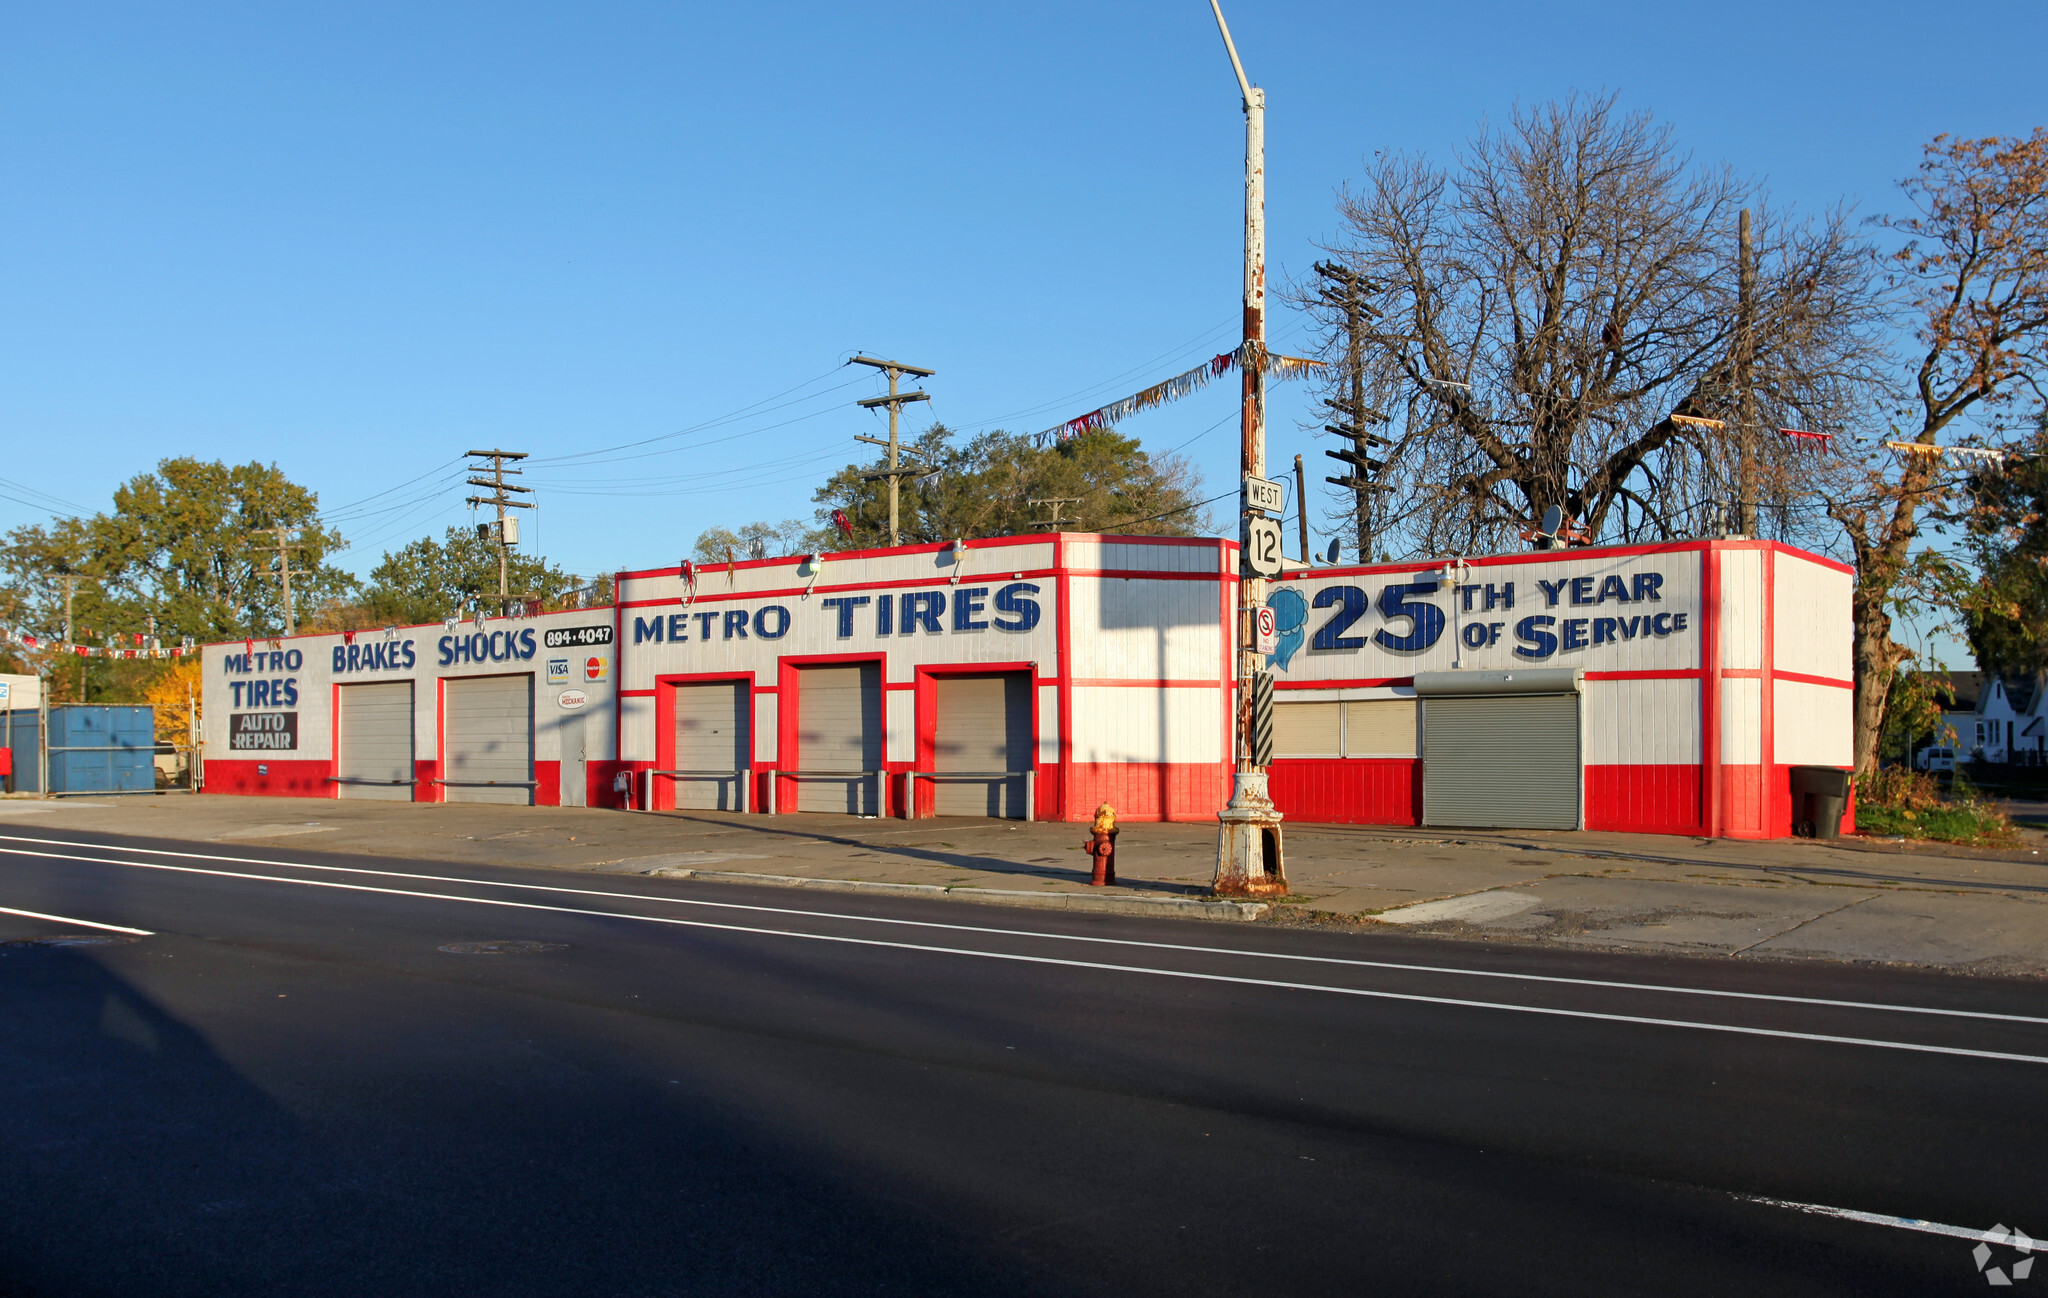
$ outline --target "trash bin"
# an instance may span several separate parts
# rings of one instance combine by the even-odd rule
[[[1789,768],[1793,815],[1793,832],[1799,836],[1832,839],[1838,838],[1851,784],[1851,772],[1837,768],[1814,766],[1793,766]]]

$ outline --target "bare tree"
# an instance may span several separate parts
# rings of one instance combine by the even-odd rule
[[[1740,424],[1832,429],[1855,407],[1875,354],[1871,256],[1840,212],[1806,223],[1781,217],[1729,169],[1697,167],[1646,114],[1619,114],[1610,96],[1517,111],[1505,129],[1482,129],[1453,170],[1411,156],[1385,156],[1339,201],[1343,233],[1327,250],[1368,282],[1372,316],[1362,350],[1368,391],[1387,420],[1387,549],[1463,554],[1506,549],[1553,504],[1599,540],[1650,540],[1707,534],[1716,505],[1733,495]],[[1776,436],[1753,438],[1768,531],[1786,535],[1819,515],[1795,509],[1795,454]],[[1739,212],[1757,207],[1754,289],[1744,293],[1737,244]],[[1672,414],[1725,422],[1726,428],[1672,420]]]
[[[1907,238],[1891,259],[1893,281],[1914,328],[1896,415],[1902,425],[1894,439],[1925,447],[1969,438],[1996,446],[2016,440],[2015,428],[2044,396],[2043,379],[2048,373],[2048,129],[2037,128],[2031,136],[1961,140],[1940,136],[1928,144],[1918,174],[1902,184],[1915,211],[1884,223]],[[1957,587],[1959,575],[1940,553],[1917,545],[1921,517],[1966,483],[1957,464],[1930,453],[1897,453],[1872,438],[1862,459],[1849,465],[1854,485],[1834,493],[1827,512],[1844,529],[1859,572],[1854,602],[1855,752],[1858,773],[1872,771],[1897,666],[1911,651],[1891,639],[1894,612],[1931,588]]]

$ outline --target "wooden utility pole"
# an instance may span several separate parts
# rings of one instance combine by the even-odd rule
[[[899,392],[898,383],[902,374],[925,378],[935,376],[935,371],[898,362],[861,355],[849,359],[848,364],[859,363],[877,368],[887,375],[890,390],[887,396],[860,400],[856,404],[865,409],[887,407],[889,414],[889,433],[886,441],[858,434],[856,440],[887,448],[887,467],[881,470],[862,472],[862,479],[887,479],[889,486],[889,534],[891,546],[900,545],[899,506],[899,484],[902,477],[920,477],[930,472],[929,466],[901,464],[899,460],[899,417],[901,406],[908,403],[930,400],[924,391]]]
[[[278,555],[278,568],[264,570],[265,575],[275,576],[281,581],[281,598],[284,614],[284,629],[287,636],[296,634],[295,615],[291,585],[291,570],[289,552],[291,548],[304,548],[308,542],[288,540],[288,525],[278,524],[268,528],[260,529],[256,536],[276,535],[275,545],[267,544],[259,545],[254,548],[267,552],[274,549]]]
[[[1056,531],[1064,524],[1071,521],[1061,517],[1061,506],[1070,503],[1082,503],[1083,498],[1029,498],[1026,503],[1032,506],[1050,506],[1053,515],[1050,519],[1033,521],[1032,526],[1043,530]]]
[[[521,476],[522,471],[505,467],[506,462],[526,459],[527,453],[494,450],[465,452],[470,458],[490,460],[490,465],[471,464],[467,469],[472,475],[491,474],[489,478],[474,476],[467,479],[467,484],[490,490],[489,496],[467,498],[466,504],[494,506],[496,510],[495,525],[486,525],[497,547],[499,564],[498,594],[499,616],[506,616],[509,610],[508,567],[509,546],[518,542],[517,517],[506,514],[508,509],[533,509],[533,503],[511,499],[507,493],[531,494],[533,489],[505,482],[507,476]]]
[[[1743,208],[1739,218],[1739,290],[1736,350],[1736,381],[1738,390],[1739,460],[1738,531],[1747,538],[1758,535],[1758,471],[1756,451],[1757,428],[1754,379],[1756,276],[1750,209]]]
[[[1384,416],[1364,404],[1363,335],[1367,319],[1379,314],[1363,301],[1370,284],[1348,268],[1329,262],[1318,262],[1313,269],[1329,283],[1319,290],[1320,297],[1343,315],[1346,340],[1341,396],[1322,400],[1335,422],[1324,425],[1327,431],[1350,440],[1353,446],[1344,450],[1326,450],[1325,454],[1352,466],[1345,476],[1325,478],[1327,482],[1350,489],[1354,493],[1355,543],[1358,563],[1372,563],[1374,542],[1373,495],[1385,488],[1373,477],[1385,464],[1370,457],[1370,447],[1388,445],[1387,440],[1368,431],[1368,425],[1384,422]]]

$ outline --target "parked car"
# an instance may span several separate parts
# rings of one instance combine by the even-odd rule
[[[1915,765],[1917,769],[1929,772],[1953,772],[1956,768],[1958,757],[1957,749],[1950,747],[1934,746],[1920,750],[1915,757]]]

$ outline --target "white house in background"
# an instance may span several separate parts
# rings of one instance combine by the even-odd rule
[[[2038,764],[2048,759],[2048,677],[2037,676],[2033,682],[2032,695],[2029,706],[2018,722],[2011,747],[2015,756],[2031,751],[2034,755],[2031,760]]]
[[[1960,756],[1990,763],[2008,762],[2021,730],[2027,725],[2027,717],[2015,702],[2006,683],[1994,674],[1985,673],[1973,710],[1946,712],[1943,717],[1957,735],[1956,746]],[[2040,700],[2036,697],[2032,711],[2038,716]]]

